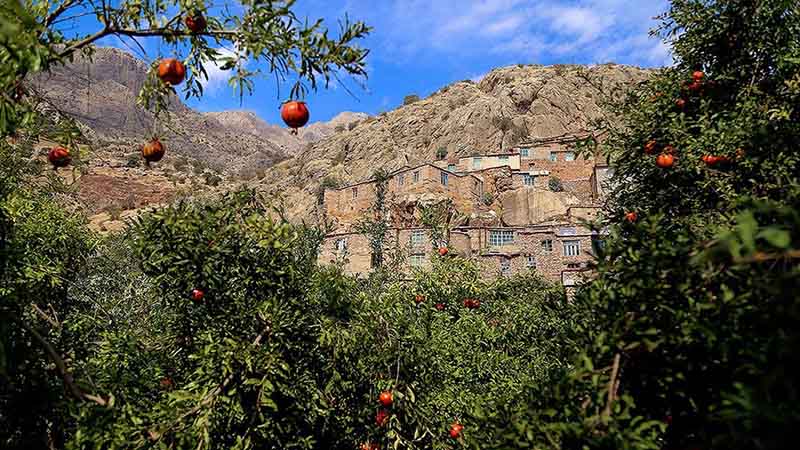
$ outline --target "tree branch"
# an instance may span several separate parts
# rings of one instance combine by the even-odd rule
[[[609,380],[608,387],[607,402],[603,413],[603,417],[607,419],[610,417],[612,405],[616,398],[618,383],[617,379],[621,357],[619,353],[617,353],[614,358],[612,368],[612,372]]]
[[[74,379],[67,369],[66,364],[50,343],[40,334],[34,329],[14,314],[13,318],[39,342],[55,365],[60,375],[67,390],[77,399],[87,401],[91,401],[102,406],[107,406],[108,402],[104,399],[96,395],[86,393],[80,387],[75,384]]]
[[[44,27],[48,27],[62,14],[74,4],[76,0],[66,0],[54,10],[51,14],[47,16],[43,23]]]

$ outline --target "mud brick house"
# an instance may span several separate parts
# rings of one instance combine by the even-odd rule
[[[450,224],[448,246],[451,252],[477,261],[486,276],[497,277],[533,270],[568,287],[573,285],[583,276],[598,236],[585,225],[585,221],[595,219],[612,173],[604,161],[580,157],[570,147],[580,136],[533,139],[505,153],[487,153],[430,162],[393,171],[385,180],[386,208],[383,212],[390,228],[385,240],[386,250],[402,250],[406,269],[429,266],[434,244],[430,231],[421,224],[419,210],[421,206],[446,203],[454,210],[457,220]],[[322,263],[339,262],[352,274],[365,274],[372,270],[373,258],[368,236],[356,232],[354,225],[372,211],[378,187],[377,180],[366,180],[339,188],[325,190],[323,199],[325,215],[336,227],[325,239],[320,257]]]

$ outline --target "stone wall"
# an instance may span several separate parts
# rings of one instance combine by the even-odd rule
[[[508,167],[512,170],[520,170],[521,159],[519,153],[510,153],[506,154],[499,154],[477,155],[469,157],[459,158],[458,162],[456,166],[458,172],[473,172],[490,169],[504,167]],[[479,163],[476,165],[475,158],[479,159]]]

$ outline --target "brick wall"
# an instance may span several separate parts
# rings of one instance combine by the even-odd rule
[[[459,158],[457,165],[457,170],[460,172],[471,172],[502,167],[509,167],[513,170],[519,170],[521,161],[519,153],[508,153],[510,154],[496,155],[478,155],[470,157]],[[478,167],[475,164],[475,158],[479,158],[480,162]]]

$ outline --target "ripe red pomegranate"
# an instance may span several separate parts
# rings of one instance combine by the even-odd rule
[[[290,101],[283,104],[281,111],[281,117],[288,127],[292,128],[296,132],[297,129],[303,127],[308,121],[310,116],[309,111],[305,103],[300,101]]]
[[[686,101],[683,99],[678,98],[680,99],[675,100],[675,105],[679,108],[684,108],[686,104]]]
[[[385,390],[387,391],[382,391],[379,396],[379,401],[382,405],[387,407],[392,405],[393,401],[393,395],[391,391]]]
[[[160,161],[163,157],[165,153],[165,149],[163,145],[158,138],[153,138],[147,143],[142,147],[142,154],[147,163]]]
[[[191,299],[196,302],[197,302],[201,301],[204,297],[205,294],[203,290],[199,289],[193,289],[191,293]]]
[[[447,247],[440,247],[438,250],[439,255],[441,256],[445,256],[447,255],[449,251]]]
[[[445,305],[442,303],[437,303],[435,306],[435,308],[439,311],[443,311],[445,309]]]
[[[699,82],[702,81],[705,75],[704,72],[698,70],[693,72],[692,77],[695,82]]]
[[[380,427],[384,425],[385,424],[389,417],[389,413],[385,410],[382,409],[377,412],[376,417],[376,424]]]
[[[702,88],[702,83],[698,81],[695,81],[691,83],[687,87],[689,91],[696,92],[700,91]]]
[[[184,21],[188,29],[193,33],[200,33],[204,31],[207,25],[207,22],[204,16],[201,13],[197,12],[192,15],[187,16]]]
[[[666,153],[661,153],[656,159],[656,165],[660,168],[666,169],[671,168],[674,164],[674,155]]]
[[[160,380],[160,384],[161,388],[166,390],[170,390],[174,387],[174,383],[172,379],[169,377],[165,377]]]
[[[451,438],[456,439],[459,437],[464,427],[459,423],[457,422],[453,422],[450,427],[449,434]]]
[[[415,301],[418,305],[419,304],[425,301],[425,296],[421,295],[422,294],[417,294],[415,297]]]
[[[469,298],[463,300],[463,304],[466,308],[471,309],[475,309],[479,308],[480,305],[480,301],[476,299]]]
[[[648,154],[653,154],[655,151],[657,145],[656,141],[652,140],[650,140],[645,144],[644,149],[645,153]]]
[[[157,73],[159,78],[164,82],[173,86],[178,85],[183,82],[186,74],[185,68],[182,62],[174,58],[167,58],[161,60],[158,66]]]
[[[635,211],[631,211],[625,214],[625,218],[628,222],[633,223],[635,223],[636,222],[638,218],[638,214]]]
[[[58,146],[51,149],[48,153],[48,160],[54,169],[61,168],[65,167],[71,163],[71,156],[69,152],[65,147]]]

